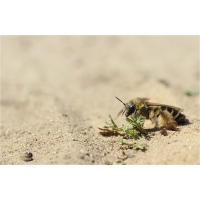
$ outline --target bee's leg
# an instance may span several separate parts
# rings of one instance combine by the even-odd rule
[[[152,109],[149,114],[149,117],[152,122],[155,126],[156,127],[158,127],[158,120],[156,116],[154,111]]]
[[[166,110],[162,110],[164,111],[160,111],[160,116],[159,114],[161,122],[164,127],[169,130],[177,130],[176,125],[177,127],[177,122],[175,121],[173,116]]]
[[[140,111],[141,110],[135,110],[135,112],[134,112],[136,120],[141,116],[139,115],[142,115]]]
[[[122,110],[118,113],[117,117],[119,117],[123,112],[123,110]]]

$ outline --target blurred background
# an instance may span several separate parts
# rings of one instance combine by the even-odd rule
[[[39,109],[44,104],[44,100],[48,106],[48,98],[53,98],[59,105],[62,110],[71,109],[75,110],[86,119],[88,116],[101,117],[106,118],[109,113],[116,115],[122,106],[115,98],[116,95],[125,102],[136,97],[148,97],[160,103],[172,104],[185,108],[189,114],[199,117],[199,97],[197,94],[199,91],[199,36],[2,36],[1,39],[1,97],[2,105],[6,106],[23,104],[20,110],[24,109],[28,102],[35,101],[34,105],[26,112],[34,113],[36,118],[42,117],[42,109],[40,113],[36,113],[35,108]],[[24,116],[24,111],[20,113]]]
[[[154,135],[151,141],[147,141],[149,148],[147,153],[139,151],[128,164],[198,164],[199,146],[199,120],[199,96],[199,36],[194,36],[1,36],[1,132],[0,137],[2,141],[1,145],[0,164],[27,164],[20,158],[23,152],[28,151],[33,152],[34,158],[29,164],[107,164],[106,160],[110,160],[114,163],[121,151],[117,142],[121,136],[100,136],[98,127],[103,127],[111,115],[117,125],[126,124],[124,117],[115,118],[124,105],[115,98],[116,96],[126,103],[131,99],[138,97],[148,97],[154,102],[176,106],[184,109],[184,113],[191,123],[181,128],[180,132],[168,131],[169,136],[164,136],[158,130]],[[81,152],[86,152],[84,149],[90,152],[95,157],[80,157]],[[155,126],[149,120],[145,120],[145,129],[150,129]],[[127,154],[132,152],[132,150],[126,150]]]

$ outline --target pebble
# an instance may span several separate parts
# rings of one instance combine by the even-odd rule
[[[33,158],[33,154],[30,152],[25,152],[22,157],[23,160],[27,162],[30,161],[34,160],[33,159],[32,156]]]
[[[132,158],[136,155],[130,154],[132,155],[128,155],[128,158]]]
[[[178,142],[180,140],[176,139],[175,138],[174,142]]]

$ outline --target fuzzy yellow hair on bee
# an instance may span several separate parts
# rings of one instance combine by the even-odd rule
[[[149,98],[136,98],[131,100],[127,103],[125,103],[118,98],[116,97],[118,100],[124,104],[124,108],[119,112],[118,116],[122,114],[123,116],[123,114],[127,117],[130,115],[135,114],[136,117],[139,117],[141,115],[145,117],[147,119],[151,120],[153,124],[157,127],[158,127],[158,119],[159,119],[161,123],[166,129],[171,130],[177,130],[177,127],[176,127],[179,123],[184,122],[186,118],[184,114],[182,113],[183,109],[177,107],[164,104],[156,103],[151,102]]]

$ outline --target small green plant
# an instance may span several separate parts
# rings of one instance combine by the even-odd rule
[[[139,139],[136,143],[137,144],[132,144],[124,142],[123,136],[118,142],[119,142],[123,145],[127,145],[131,147],[135,150],[145,150],[146,146],[147,145],[141,144],[141,142],[143,139],[144,138]]]
[[[200,92],[196,90],[197,91],[193,90],[193,92],[189,87],[187,88],[183,91],[183,95],[184,94],[188,96],[199,95],[200,93]]]
[[[102,127],[104,128],[99,128],[103,133],[112,134],[120,132],[122,132],[126,134],[127,138],[133,138],[136,140],[138,140],[141,133],[145,133],[145,130],[143,129],[144,123],[145,118],[142,116],[136,119],[134,114],[129,118],[125,118],[126,120],[130,125],[123,125],[119,127],[116,124],[110,115],[109,116],[110,118],[108,124],[107,122],[107,126]],[[118,141],[123,145],[128,145],[134,149],[139,149],[143,150],[145,149],[145,145],[140,144],[140,143],[142,139],[139,140],[136,144],[132,144],[126,143],[122,140],[124,139],[123,137]]]
[[[123,125],[119,127],[116,124],[110,115],[109,116],[110,118],[108,123],[107,124],[109,125],[102,127],[104,128],[98,128],[102,131],[108,133],[112,133],[121,132],[119,131],[125,132],[128,136],[132,136],[135,139],[139,139],[139,137],[138,135],[142,133],[145,133],[145,130],[143,129],[144,121],[145,118],[142,116],[141,116],[137,119],[136,119],[134,114],[129,118],[125,118],[126,120],[132,126],[127,125]]]

